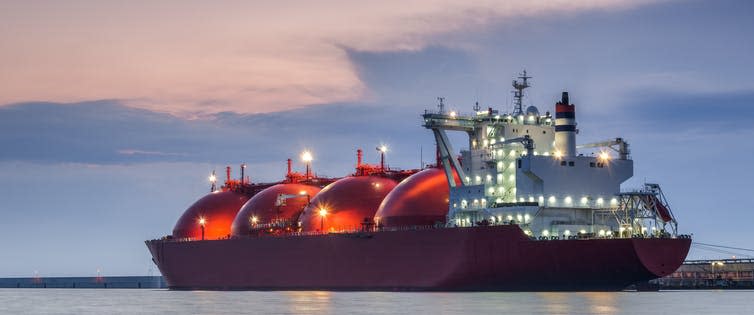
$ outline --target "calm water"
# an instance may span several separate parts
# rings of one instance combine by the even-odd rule
[[[495,314],[511,313],[516,314],[754,314],[754,291],[691,291],[647,292],[581,293],[395,293],[373,292],[323,292],[307,291],[285,292],[246,292],[180,291],[133,289],[0,289],[0,314],[237,314],[241,313],[270,314],[470,314],[478,313]]]

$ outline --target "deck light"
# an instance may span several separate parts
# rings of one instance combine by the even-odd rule
[[[302,161],[307,162],[307,163],[312,161],[313,160],[313,156],[312,156],[311,152],[307,151],[304,151],[301,156]]]
[[[201,231],[201,240],[204,240],[205,238],[205,228],[206,220],[204,217],[200,217],[198,221],[200,225]]]
[[[328,211],[324,208],[320,208],[319,212],[318,213],[320,216],[321,220],[321,224],[320,231],[324,232],[324,220],[327,215],[328,215]]]
[[[610,156],[607,152],[603,151],[599,154],[599,159],[603,161],[608,161],[610,158]]]
[[[305,176],[307,179],[311,178],[311,162],[313,159],[313,157],[310,151],[307,150],[302,153],[301,158],[304,163],[305,161],[306,167],[306,172]]]

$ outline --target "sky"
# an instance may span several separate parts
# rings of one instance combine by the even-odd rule
[[[696,242],[753,248],[750,234],[754,141],[754,106],[754,40],[753,2],[747,1],[381,1],[377,2],[329,1],[306,2],[274,1],[4,1],[0,2],[0,149],[0,198],[1,276],[58,276],[115,275],[158,274],[142,241],[169,234],[182,211],[210,189],[206,179],[209,172],[246,162],[253,181],[278,181],[285,173],[285,160],[309,148],[314,154],[313,168],[321,175],[341,176],[352,171],[356,149],[365,148],[367,162],[379,159],[372,146],[389,145],[388,165],[411,169],[430,159],[434,143],[431,133],[420,126],[422,110],[435,108],[438,95],[454,110],[469,112],[475,102],[504,111],[512,110],[511,80],[525,68],[533,78],[524,103],[550,111],[565,89],[577,106],[580,144],[621,136],[629,141],[636,174],[623,188],[637,188],[645,182],[660,182],[678,219],[681,232],[693,234]],[[724,255],[693,248],[690,258],[712,258]]]

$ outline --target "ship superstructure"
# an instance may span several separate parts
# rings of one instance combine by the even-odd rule
[[[522,111],[523,90],[529,86],[526,71],[514,82],[515,96],[513,112],[504,114],[490,108],[480,111],[477,105],[472,115],[463,115],[455,111],[446,111],[442,97],[437,111],[426,111],[423,116],[425,127],[433,131],[438,147],[443,167],[448,178],[456,171],[462,182],[448,181],[450,187],[450,205],[446,225],[463,227],[476,225],[519,224],[529,236],[551,238],[587,235],[603,237],[630,237],[635,234],[656,235],[675,232],[675,221],[658,185],[650,184],[640,192],[621,192],[621,183],[633,176],[633,162],[630,158],[628,143],[620,137],[602,142],[577,145],[576,106],[570,103],[568,92],[563,92],[561,100],[555,103],[555,117],[548,112],[542,114],[533,105]],[[447,134],[448,130],[464,132],[468,135],[468,148],[460,151],[460,157],[456,158]],[[600,148],[598,152],[580,153],[578,149]]]

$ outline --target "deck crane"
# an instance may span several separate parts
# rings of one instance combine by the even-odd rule
[[[627,160],[630,153],[629,149],[629,145],[626,141],[621,138],[616,138],[609,140],[579,145],[578,144],[577,149],[592,148],[608,148],[613,150],[618,153],[621,160]]]
[[[532,139],[527,135],[523,136],[525,137],[520,137],[506,140],[506,141],[501,142],[501,146],[503,144],[520,143],[526,150],[528,156],[532,156],[535,145],[533,139]]]

